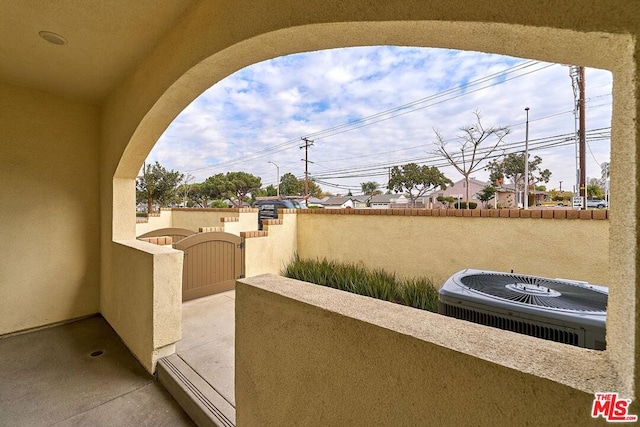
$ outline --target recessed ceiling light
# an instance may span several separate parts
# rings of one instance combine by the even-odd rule
[[[67,40],[65,38],[58,34],[52,32],[46,31],[40,31],[39,34],[43,39],[50,43],[57,45],[63,45],[67,44]]]

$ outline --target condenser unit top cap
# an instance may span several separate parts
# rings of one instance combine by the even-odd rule
[[[606,314],[608,291],[605,287],[593,285],[588,283],[568,280],[544,278],[544,277],[483,270],[465,269],[453,275],[440,291],[446,292],[454,284],[472,293],[477,293],[487,297],[538,308],[559,310],[585,314]]]

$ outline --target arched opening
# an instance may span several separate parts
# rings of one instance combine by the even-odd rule
[[[229,300],[232,296],[223,297],[221,298],[217,296],[213,298],[206,297],[211,303],[209,311],[195,306],[205,307],[208,302],[202,301],[196,303],[191,302],[183,304],[183,340],[177,344],[177,352],[178,356],[187,362],[193,368],[198,372],[211,376],[210,382],[214,385],[218,391],[224,390],[224,384],[233,384],[233,358],[232,360],[233,355],[229,352],[227,352],[228,360],[230,357],[231,363],[219,356],[224,353],[220,347],[220,343],[224,343],[227,345],[232,345],[233,339],[233,331],[228,335],[223,336],[218,328],[222,325],[228,325],[229,323],[228,318],[233,319],[232,312],[230,317],[228,312],[224,312],[229,304]],[[196,116],[200,119],[196,122],[199,126],[204,121],[203,117],[207,117],[207,120],[215,120],[215,118],[204,115],[208,111],[221,111],[221,108],[213,103],[212,95],[205,96],[204,94],[200,97],[184,111],[181,114],[175,121],[179,121],[180,125],[175,127],[176,122],[174,122],[168,131],[177,134],[179,129],[185,130],[186,135],[182,139],[186,141],[191,141],[191,135],[189,127],[190,125],[188,119],[183,119],[183,116]],[[564,122],[567,122],[570,131],[572,131],[573,121],[573,114],[571,110],[572,102],[573,100],[571,92],[571,81],[569,77],[568,67],[557,64],[559,65],[554,65],[557,77],[556,78],[561,81],[560,88],[564,88],[569,95],[568,98],[563,98],[562,109],[552,110],[554,111],[541,112],[539,108],[535,108],[538,117],[547,117],[556,116],[559,114],[564,118]],[[196,335],[190,332],[192,328],[198,328],[198,323],[192,313],[200,313],[196,315],[208,324],[208,327],[210,331],[209,335],[218,340],[217,345],[213,346],[204,338],[208,333],[204,332],[200,335],[202,341],[199,343],[200,349],[204,351],[204,345],[209,344],[209,348],[206,352],[208,357],[204,358],[195,358],[193,353],[186,350],[194,347],[186,347],[186,337]],[[245,159],[241,165],[236,165],[237,169],[229,169],[232,170],[240,170],[252,173],[251,166],[255,166],[256,163],[262,163],[266,164],[266,160],[272,157],[266,157],[249,163],[251,160]],[[399,146],[394,146],[390,147],[386,146],[379,146],[385,144],[378,144],[377,149],[378,152],[377,161],[385,160],[385,154],[387,150],[399,151]],[[510,106],[520,107],[516,100],[527,100],[528,103],[534,97],[521,92],[514,99],[509,101]],[[544,127],[545,121],[543,120],[537,120],[534,125],[538,129],[536,133],[537,137],[552,136],[556,134],[550,133],[545,134],[544,131],[540,132],[540,126]],[[226,88],[245,87],[242,83],[232,79],[232,82],[226,83],[226,79],[220,82],[221,86]],[[568,169],[571,169],[571,165],[573,161],[573,166],[575,169],[575,160],[572,152],[573,148],[571,145],[565,154],[567,158]],[[562,120],[558,120],[558,122],[553,123],[546,128],[553,128],[555,132],[566,132],[566,130],[561,130],[560,126],[563,122]],[[483,105],[482,111],[486,113],[493,113],[489,107],[492,101],[500,97],[492,98]],[[283,61],[302,61],[301,56],[304,56],[304,54],[294,56],[284,57]],[[295,158],[295,160],[299,160],[298,149],[299,142],[294,142],[293,144],[294,152],[291,157]],[[487,245],[491,248],[478,248],[478,250],[497,250],[493,247],[491,247],[491,236],[487,236]],[[287,164],[282,162],[281,158],[275,157],[281,167],[282,167],[282,171],[288,171]],[[327,165],[327,163],[320,160],[318,162],[317,151],[321,150],[324,147],[317,147],[314,159],[316,163]],[[255,66],[250,66],[231,76],[228,78],[231,79],[239,73],[249,72]],[[268,69],[272,70],[275,66],[273,63],[269,63],[269,65],[265,64],[261,67],[255,67],[259,69]],[[334,65],[329,62],[323,62],[323,66],[327,67],[321,70],[326,73],[326,69],[332,69]],[[179,157],[185,155],[175,146],[173,149],[174,156]],[[254,84],[262,88],[266,85],[258,83],[254,80],[251,80],[245,83],[248,86]],[[294,86],[298,89],[303,90],[311,99],[314,95],[309,93],[304,86]],[[512,251],[515,250],[524,245],[520,242],[511,244]],[[522,141],[525,137],[521,135],[517,135],[509,141]],[[206,366],[207,365],[216,366],[215,375],[205,373],[213,371]],[[236,114],[236,110],[231,107],[229,112],[225,111],[225,115],[232,115]],[[219,368],[222,364],[220,359],[223,359],[222,361],[227,368],[227,372],[222,372]],[[518,108],[518,110],[513,112],[515,116],[522,115],[523,111],[523,108]],[[427,67],[424,72],[425,79],[432,78]],[[224,391],[227,392],[227,399],[233,403],[233,393],[231,392],[229,397],[228,389]],[[222,89],[216,92],[220,97],[226,99],[221,93],[229,90],[228,88],[224,91]],[[606,114],[605,126],[608,126],[610,122],[610,115]],[[521,131],[521,134],[524,132],[524,123],[522,122],[517,130]],[[431,128],[423,122],[423,126],[426,134]],[[225,381],[221,381],[221,377],[226,376],[228,373],[231,378]],[[206,175],[202,175],[200,178],[196,178],[195,182],[201,182]],[[570,180],[566,178],[565,183],[570,189],[571,184]],[[610,86],[607,86],[604,91],[610,96]],[[354,134],[348,134],[347,136],[351,142],[354,138]],[[195,153],[187,153],[187,159],[191,154],[194,158],[199,156]],[[376,146],[376,140],[370,140],[371,146]],[[465,257],[466,253],[458,253],[458,257]],[[217,310],[219,314],[223,313],[220,317],[216,318],[215,313]],[[169,144],[165,144],[163,148],[167,151],[169,148]],[[263,111],[264,107],[262,106],[257,106],[256,109]],[[461,111],[459,116],[466,118],[466,110],[464,115]],[[376,128],[379,132],[385,126],[383,125]],[[256,143],[262,139],[256,137],[253,141]],[[559,89],[554,94],[558,99],[559,95]],[[556,258],[557,263],[562,263],[562,259]],[[386,127],[393,127],[393,125],[387,122]],[[241,92],[245,95],[250,95],[246,93],[246,88]],[[608,250],[602,250],[603,254],[608,254]],[[322,52],[334,52],[332,51],[322,51],[317,53],[322,55]],[[279,108],[287,110],[285,106],[278,106]],[[261,148],[256,146],[255,150],[259,152]],[[489,63],[492,59],[490,58],[484,58]],[[589,91],[592,98],[594,92],[593,90]],[[264,139],[269,139],[269,135],[264,135]],[[218,301],[223,301],[222,305],[218,306]],[[543,158],[547,159],[546,154],[541,154]],[[178,141],[181,137],[176,137],[174,141]],[[173,169],[175,165],[171,165],[168,169]],[[402,272],[402,270],[393,272],[397,274]],[[248,111],[244,110],[244,114],[250,114]],[[591,84],[594,81],[588,78],[588,80]],[[159,161],[165,166],[167,165],[161,160]],[[191,342],[190,346],[198,345]],[[442,129],[442,123],[439,123],[440,129]],[[425,135],[425,139],[429,139],[429,136]],[[513,94],[518,92],[512,89]],[[253,102],[245,104],[250,106]],[[602,283],[606,283],[607,281],[603,279]],[[506,94],[502,96],[508,99]],[[412,144],[418,144],[415,140]],[[425,258],[427,259],[434,260],[430,257]],[[449,107],[448,112],[453,110]],[[148,159],[147,158],[147,164],[151,161]],[[181,158],[180,162],[185,165]],[[194,146],[190,144],[191,150]],[[187,326],[185,323],[185,318],[188,324]],[[505,62],[510,60],[508,59],[504,59]],[[216,172],[209,172],[210,175]],[[594,234],[593,238],[598,239]],[[402,59],[402,54],[398,56]],[[396,75],[396,80],[400,75]],[[220,382],[221,386],[218,386],[218,382]],[[477,58],[478,60],[482,60],[482,58]],[[542,68],[547,65],[541,65]],[[538,151],[534,154],[540,154]],[[323,231],[324,237],[326,237],[326,235]],[[384,109],[380,107],[380,111]],[[358,126],[362,126],[361,122]],[[340,130],[344,132],[344,128]],[[227,138],[226,142],[230,142]],[[417,153],[413,153],[414,157]],[[354,239],[358,237],[350,237]],[[549,276],[553,278],[557,276]],[[434,56],[437,53],[433,52]],[[211,93],[211,90],[206,91]],[[359,194],[354,191],[354,194]],[[258,71],[255,73],[259,75]],[[193,105],[196,104],[198,108]],[[535,149],[531,151],[534,153]],[[266,175],[259,175],[263,177]],[[455,53],[449,53],[452,55]],[[415,94],[411,94],[415,97]],[[355,135],[356,138],[359,135]],[[422,143],[426,145],[424,141]],[[190,172],[189,170],[184,172]],[[598,280],[596,283],[600,283]],[[230,335],[231,339],[228,339]],[[348,53],[349,49],[346,50]],[[608,106],[610,109],[610,104]],[[363,254],[362,256],[367,256]]]
[[[610,295],[611,314],[608,320],[608,332],[612,338],[608,351],[616,370],[629,373],[633,368],[633,329],[632,310],[625,310],[633,303],[624,301],[626,296],[633,294],[633,279],[628,271],[613,271],[615,266],[633,261],[634,236],[624,234],[625,224],[633,223],[632,192],[623,192],[630,185],[624,182],[635,178],[634,156],[624,155],[630,148],[623,140],[635,141],[635,130],[632,126],[635,102],[632,91],[627,92],[633,80],[629,39],[623,36],[596,34],[579,34],[567,31],[515,26],[442,22],[385,23],[333,24],[298,27],[268,33],[245,41],[220,52],[211,52],[211,56],[191,68],[185,69],[172,85],[167,85],[162,95],[154,98],[123,151],[114,174],[113,193],[112,231],[114,240],[131,239],[134,221],[133,181],[145,157],[159,136],[175,116],[204,89],[239,68],[262,59],[295,52],[320,48],[375,44],[382,38],[388,44],[447,47],[491,52],[558,62],[578,64],[611,70],[614,76],[614,100],[612,150],[612,186],[619,189],[611,195],[616,209],[611,240],[631,251],[621,250],[611,251],[611,285],[617,290]],[[632,374],[623,378],[625,390],[632,390]]]
[[[436,167],[455,182],[463,176],[435,151],[436,130],[453,156],[459,154],[460,129],[476,121],[476,110],[484,127],[505,126],[510,132],[496,148],[492,146],[495,141],[483,141],[478,154],[492,160],[508,153],[524,152],[526,127],[531,124],[531,156],[541,156],[540,170],[549,169],[548,179],[537,174],[534,179],[549,190],[556,189],[557,193],[573,193],[576,185],[575,122],[575,96],[569,66],[481,53],[441,49],[386,46],[326,50],[283,56],[244,68],[208,89],[184,110],[165,132],[147,158],[147,165],[159,164],[182,174],[185,187],[202,182],[211,175],[239,170],[261,178],[262,188],[275,185],[285,173],[304,180],[305,164],[298,154],[304,137],[313,145],[309,151],[309,177],[324,192],[333,196],[362,195],[360,185],[364,181],[373,181],[383,193],[387,190],[390,168],[412,162]],[[601,178],[601,162],[609,162],[609,146],[611,103],[611,74],[605,71],[588,68],[586,73],[588,134],[587,176]],[[475,160],[471,178],[488,183],[486,162]],[[181,206],[189,199],[181,187],[183,199],[172,201],[172,206]],[[192,199],[191,207],[204,207],[207,201]],[[530,194],[530,207],[541,199]],[[284,196],[291,196],[294,189],[288,184]],[[500,204],[507,207],[503,192]],[[518,199],[524,199],[519,186]],[[462,168],[462,159],[454,156]]]

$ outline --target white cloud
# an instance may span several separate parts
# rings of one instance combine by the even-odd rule
[[[435,127],[447,138],[455,138],[461,126],[473,124],[475,109],[482,111],[484,125],[511,125],[512,131],[506,142],[524,141],[525,107],[530,107],[530,141],[574,131],[573,92],[567,66],[535,63],[519,72],[501,77],[499,73],[526,60],[472,52],[459,52],[440,49],[405,48],[387,46],[332,50],[293,55],[259,63],[239,71],[213,86],[186,108],[162,136],[149,156],[148,161],[158,160],[165,167],[191,173],[198,182],[215,173],[241,170],[261,176],[264,184],[275,183],[275,169],[268,161],[279,163],[281,175],[289,171],[302,177],[304,167],[301,137],[310,135],[316,144],[310,149],[310,174],[331,177],[325,180],[349,187],[359,187],[360,182],[375,180],[384,185],[387,165],[432,159]],[[587,129],[608,128],[611,121],[611,73],[589,69],[586,74],[587,92]],[[554,173],[548,187],[557,187],[562,179],[564,189],[570,189],[575,181],[575,150],[573,145],[531,152],[543,158],[543,166]],[[452,92],[413,106],[416,111],[402,110],[392,119],[389,114],[365,122],[367,126],[352,126],[313,136],[318,132],[336,127],[418,100],[448,91]],[[599,162],[609,161],[609,140],[589,142],[587,175],[600,176]],[[450,166],[442,170],[454,181],[460,178]],[[493,75],[484,85],[467,86],[470,82]],[[340,179],[355,169],[363,171],[360,177]],[[482,179],[488,176],[483,172],[476,175]]]

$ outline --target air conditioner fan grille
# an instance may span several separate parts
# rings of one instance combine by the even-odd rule
[[[509,274],[494,274],[487,273],[464,276],[460,279],[465,286],[476,291],[506,300],[536,306],[570,310],[582,312],[605,312],[607,304],[607,295],[603,293],[566,282],[529,276]],[[547,297],[543,292],[518,292],[513,290],[516,286],[529,285],[533,288],[537,287],[546,288],[552,291]]]

